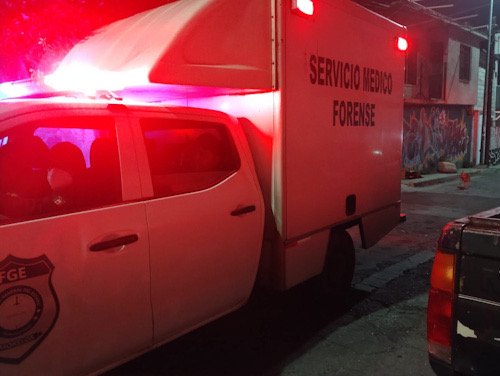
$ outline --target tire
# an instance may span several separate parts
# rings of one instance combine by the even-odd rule
[[[348,233],[344,230],[333,230],[330,234],[329,244],[326,258],[322,273],[320,277],[322,292],[328,295],[344,295],[350,290],[354,273],[355,261],[355,251],[352,239]]]

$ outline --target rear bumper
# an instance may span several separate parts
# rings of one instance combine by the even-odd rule
[[[450,364],[447,364],[429,355],[429,362],[432,368],[436,375],[441,376],[446,376],[459,375],[459,374],[455,372],[452,368]]]

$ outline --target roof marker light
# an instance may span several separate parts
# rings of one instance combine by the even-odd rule
[[[308,16],[312,16],[314,13],[314,4],[312,0],[292,0],[292,10],[298,13],[300,13]]]
[[[101,90],[106,91],[113,91],[122,89],[128,86],[134,86],[143,85],[149,83],[146,68],[140,68],[129,71],[104,71],[89,65],[75,63],[57,69],[53,74],[46,76],[44,80],[45,84],[57,90],[79,91],[89,95],[95,95],[97,91]]]
[[[16,81],[0,83],[0,99],[8,98],[19,97],[27,95],[32,94],[34,85],[28,80],[20,80]]]
[[[397,43],[397,49],[402,52],[406,52],[408,48],[408,42],[406,38],[402,37],[398,37],[397,40],[396,45]]]

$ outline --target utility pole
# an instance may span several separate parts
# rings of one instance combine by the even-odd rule
[[[492,110],[492,77],[493,79],[492,69],[494,64],[492,43],[493,35],[492,31],[493,27],[493,8],[494,0],[490,0],[490,9],[489,18],[488,35],[487,64],[485,78],[485,88],[483,110],[483,127],[482,134],[483,136],[482,145],[484,145],[483,150],[482,160],[484,164],[489,167],[490,163],[490,138],[491,132]]]

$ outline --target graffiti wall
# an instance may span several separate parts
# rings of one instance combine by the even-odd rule
[[[418,105],[405,105],[404,114],[403,145],[403,167],[408,170],[430,173],[437,171],[437,165],[439,161],[446,161],[455,162],[460,167],[464,161],[469,161],[471,150],[472,114],[467,114],[467,106],[440,106]]]
[[[500,119],[495,121],[495,125],[491,127],[490,150],[490,164],[495,165],[500,164]],[[495,115],[498,116],[498,113]]]

